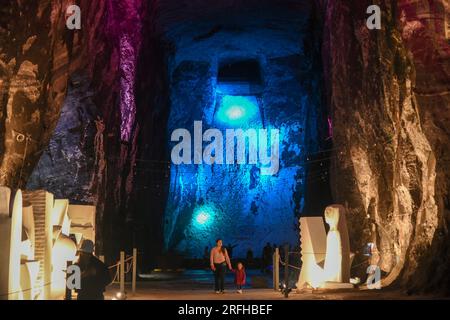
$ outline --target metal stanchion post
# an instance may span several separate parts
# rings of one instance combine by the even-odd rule
[[[136,291],[136,284],[137,260],[137,248],[135,248],[133,249],[132,272],[132,294],[135,295]]]
[[[273,272],[274,270],[274,277],[273,282],[274,290],[277,291],[279,290],[280,279],[279,278],[279,265],[280,261],[279,248],[275,248],[274,259]]]
[[[123,296],[125,293],[125,253],[126,252],[122,251],[120,253],[120,292]]]
[[[289,244],[286,244],[284,248],[285,254],[285,258],[284,279],[284,287],[283,285],[284,293],[284,297],[287,298],[288,298],[289,292]]]
[[[277,288],[276,279],[276,251],[274,251],[273,255],[272,259],[273,257],[273,269],[272,267],[273,273],[273,288],[276,292]]]

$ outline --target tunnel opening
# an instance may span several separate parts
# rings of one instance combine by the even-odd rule
[[[255,59],[232,60],[228,59],[219,63],[218,80],[217,79],[218,84],[224,83],[225,84],[229,82],[234,83],[238,83],[242,82],[250,84],[254,83],[257,84],[261,84],[262,82],[260,66],[259,62]]]

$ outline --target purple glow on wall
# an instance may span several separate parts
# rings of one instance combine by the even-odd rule
[[[108,30],[113,39],[118,42],[120,62],[119,66],[121,75],[120,82],[120,89],[121,133],[121,140],[128,142],[130,141],[135,120],[136,113],[135,90],[134,91],[138,57],[142,40],[142,22],[145,11],[143,0],[112,0],[108,2],[110,13],[108,24]]]
[[[132,128],[135,120],[136,108],[134,92],[134,85],[136,70],[136,48],[134,47],[132,42],[127,34],[123,34],[120,39],[120,67],[121,71],[120,90],[121,125],[121,141],[130,141]]]

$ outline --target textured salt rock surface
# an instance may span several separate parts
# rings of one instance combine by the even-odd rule
[[[333,189],[335,199],[349,207],[349,226],[352,250],[358,252],[368,242],[375,242],[380,252],[378,262],[386,274],[385,285],[398,281],[413,288],[448,291],[448,223],[449,219],[448,178],[448,131],[449,45],[443,38],[444,32],[442,25],[444,10],[442,1],[404,1],[393,7],[390,1],[378,1],[384,12],[384,29],[378,32],[370,32],[364,27],[365,9],[373,1],[334,1],[322,2],[325,22],[323,53],[328,87],[328,98],[333,120],[336,167],[332,169],[334,178]]]
[[[99,117],[98,111],[92,100],[94,94],[89,88],[90,83],[85,77],[74,75],[71,80],[68,91],[57,125],[50,141],[28,181],[27,189],[35,190],[44,188],[59,198],[71,199],[71,203],[80,204],[90,204],[95,203],[93,184],[98,183],[95,173],[96,160],[95,155],[96,136],[98,132],[95,120]]]
[[[0,99],[1,103],[0,116],[2,124],[0,138],[3,142],[0,151],[0,184],[15,187],[23,187],[32,167],[39,158],[39,154],[49,141],[65,96],[67,73],[67,48],[64,43],[62,22],[64,17],[59,7],[50,3],[29,2],[21,4],[13,2],[8,6],[2,6],[2,24],[0,30]]]
[[[244,257],[249,247],[258,255],[267,242],[281,244],[287,242],[294,246],[298,244],[298,217],[303,212],[305,197],[306,154],[317,148],[318,130],[314,126],[320,125],[317,115],[322,106],[315,96],[320,94],[320,89],[313,93],[312,88],[319,85],[320,71],[311,67],[314,63],[310,55],[302,44],[309,41],[308,18],[310,13],[306,7],[301,11],[242,11],[238,13],[217,14],[212,17],[173,26],[165,35],[176,48],[169,61],[169,73],[171,77],[171,106],[168,125],[168,137],[176,128],[185,128],[194,133],[193,122],[203,120],[203,130],[216,127],[224,132],[228,128],[237,128],[229,124],[223,124],[218,120],[219,96],[217,89],[217,73],[220,63],[227,59],[245,59],[252,58],[258,60],[264,80],[262,92],[255,94],[259,102],[255,121],[236,127],[246,129],[275,128],[280,130],[280,171],[274,176],[261,175],[259,165],[172,165],[169,194],[165,218],[165,247],[192,257],[202,257],[205,246],[211,246],[217,238],[223,238],[226,244],[238,244],[233,251],[234,256]],[[312,133],[307,136],[305,127],[313,126]],[[206,33],[209,29],[217,32]]]

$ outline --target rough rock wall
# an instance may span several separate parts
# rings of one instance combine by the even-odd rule
[[[375,242],[379,253],[375,258],[385,275],[384,286],[396,282],[417,289],[449,290],[448,279],[448,182],[448,155],[445,147],[448,143],[448,130],[445,125],[448,118],[448,45],[442,38],[444,28],[430,28],[432,18],[442,17],[443,11],[431,11],[428,21],[420,12],[430,4],[438,5],[440,1],[359,1],[329,0],[321,2],[324,12],[323,56],[327,86],[327,95],[334,126],[334,156],[331,168],[333,177],[332,186],[336,202],[345,203],[350,212],[349,227],[353,253],[361,250],[367,242]],[[382,30],[370,30],[365,26],[366,8],[372,4],[379,4],[382,9]],[[423,18],[424,22],[417,31],[413,31]],[[419,93],[427,90],[437,90],[424,95]],[[420,39],[410,34],[420,32]],[[420,56],[428,62],[422,64]],[[402,14],[404,8],[410,9]]]
[[[447,27],[450,23],[450,2],[441,0],[426,1],[404,0],[398,3],[399,24],[402,34],[402,38],[414,64],[415,72],[414,76],[415,84],[413,91],[420,116],[423,130],[431,146],[436,158],[435,176],[435,199],[437,207],[437,228],[434,233],[431,248],[419,243],[420,239],[416,242],[417,249],[411,252],[414,259],[407,267],[405,277],[411,276],[411,285],[413,289],[441,290],[450,293],[450,264],[448,260],[450,253],[449,238],[450,210],[450,197],[449,193],[450,183],[450,152],[449,148],[450,142],[450,43],[449,38],[445,39],[445,19],[447,19]]]
[[[43,189],[50,190],[56,198],[68,198],[72,204],[90,204],[97,203],[97,194],[95,186],[99,183],[96,168],[100,159],[96,159],[95,155],[101,156],[101,150],[104,146],[103,139],[104,126],[97,108],[92,99],[94,91],[89,89],[91,82],[86,76],[72,75],[68,87],[67,95],[63,105],[57,125],[47,146],[27,182],[26,188],[30,190]]]
[[[65,39],[66,32],[64,14],[62,10],[62,2],[44,1],[14,1],[7,6],[2,6],[0,32],[0,139],[3,143],[0,149],[0,184],[15,188],[23,187],[30,171],[48,142],[56,123],[64,99],[69,71],[68,64],[68,48]]]
[[[82,30],[67,30],[66,25],[66,9],[73,1],[12,1],[1,7],[0,30],[0,140],[5,142],[1,146],[0,184],[12,187],[24,187],[36,164],[44,153],[42,160],[46,166],[45,179],[36,179],[42,166],[38,166],[28,187],[46,189],[60,196],[69,198],[73,201],[89,202],[97,205],[97,221],[102,227],[98,229],[98,248],[120,234],[125,218],[120,205],[129,190],[123,188],[127,174],[131,167],[128,160],[131,149],[126,141],[122,143],[121,134],[125,126],[129,134],[133,128],[129,121],[123,117],[120,111],[135,86],[135,74],[141,34],[140,22],[147,13],[145,5],[150,3],[139,0],[127,1],[98,1],[82,0],[77,2],[81,9]],[[66,97],[68,82],[72,88],[65,102],[66,111],[60,119],[61,108]],[[95,109],[91,114],[74,119],[74,113]],[[87,168],[80,179],[69,179],[81,168]],[[104,250],[117,253],[121,242],[117,241],[116,246]],[[79,124],[89,117],[90,123],[83,123],[88,132],[80,132],[84,127]],[[50,140],[57,126],[56,134],[48,147]],[[80,195],[77,188],[85,191],[85,196]],[[124,35],[128,39],[123,46]],[[62,150],[58,150],[57,145],[63,146]]]

